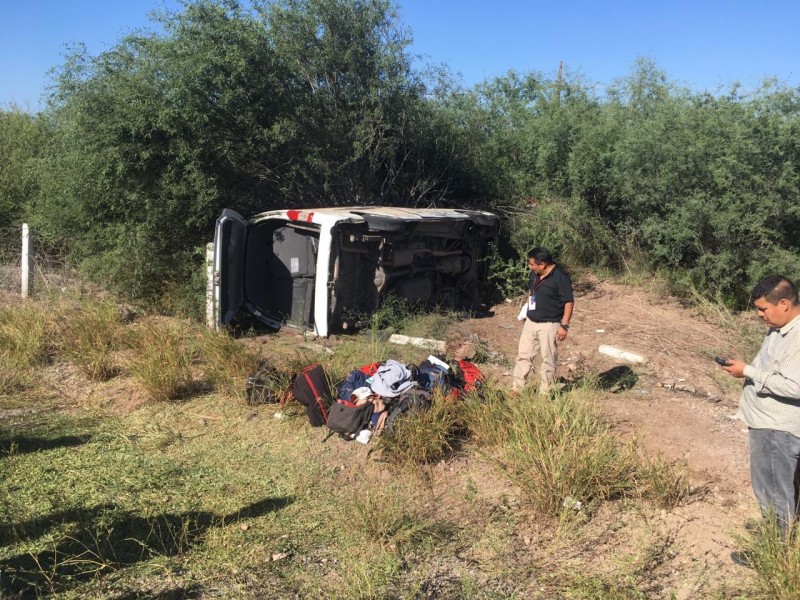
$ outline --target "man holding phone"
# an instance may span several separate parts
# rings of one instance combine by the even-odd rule
[[[758,314],[769,328],[759,351],[752,363],[747,365],[741,360],[729,359],[721,368],[733,376],[744,380],[738,415],[748,425],[749,431],[751,483],[763,514],[774,513],[784,531],[788,531],[796,517],[798,505],[798,492],[796,484],[800,462],[800,304],[797,286],[783,276],[771,275],[761,280],[752,291],[751,300]],[[734,561],[742,563],[734,556]]]

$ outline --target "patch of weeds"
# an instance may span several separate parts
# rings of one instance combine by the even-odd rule
[[[638,459],[633,445],[623,443],[611,432],[610,428],[590,406],[587,400],[595,392],[585,389],[577,389],[571,392],[558,394],[551,398],[526,393],[509,403],[505,409],[498,404],[483,411],[473,408],[468,421],[469,427],[497,446],[501,453],[500,462],[512,478],[526,491],[533,506],[541,512],[557,515],[565,509],[565,504],[572,505],[578,502],[585,506],[591,503],[623,496],[634,489],[638,467]]]
[[[661,456],[654,458],[645,456],[639,468],[637,477],[639,494],[643,497],[653,501],[661,509],[672,509],[686,502],[689,497],[697,492],[689,482],[683,465],[669,463]]]
[[[62,310],[58,352],[61,357],[78,366],[81,371],[91,379],[101,381],[111,378],[120,371],[115,362],[115,352],[119,349],[121,335],[120,312],[118,307],[110,301],[84,301],[72,309]]]
[[[759,523],[748,538],[740,540],[745,553],[755,573],[757,583],[752,598],[783,600],[795,599],[800,588],[800,524],[796,523],[787,532],[783,531],[774,515]]]
[[[352,523],[366,539],[378,544],[384,550],[396,550],[411,546],[419,546],[432,539],[442,535],[444,527],[426,518],[416,506],[415,501],[398,489],[390,489],[380,493],[370,490],[354,499],[352,506],[353,516]]]
[[[347,336],[344,342],[337,347],[335,353],[327,357],[322,362],[333,384],[341,383],[351,371],[364,365],[379,361],[383,361],[390,357],[389,348],[385,340],[381,341],[372,338],[369,331],[355,336]]]
[[[368,557],[350,558],[340,563],[340,569],[343,573],[343,579],[341,585],[329,590],[325,594],[317,597],[330,597],[349,598],[361,600],[378,600],[390,597],[398,597],[390,592],[392,583],[404,568],[403,559],[393,552],[380,552]]]
[[[758,352],[761,346],[767,331],[763,321],[751,313],[746,313],[738,316],[736,329],[737,333],[734,349],[745,362],[751,360]]]
[[[53,333],[53,325],[45,308],[35,303],[24,303],[0,307],[0,394],[12,393],[29,387],[33,379],[33,369],[45,363],[51,349]]]
[[[463,404],[463,419],[471,439],[481,445],[502,447],[508,438],[508,431],[506,425],[512,417],[512,404],[506,401],[505,394],[495,387],[486,384],[480,396],[472,394],[465,396]]]
[[[457,325],[459,318],[457,314],[451,311],[442,310],[413,315],[406,319],[402,326],[401,332],[405,335],[416,337],[428,338],[440,340],[445,340],[448,336],[453,327]]]
[[[204,378],[217,390],[242,401],[246,400],[246,385],[248,376],[253,375],[263,367],[258,357],[236,340],[226,331],[215,331],[205,328],[199,335],[195,345]]]
[[[567,588],[563,591],[564,597],[577,600],[645,600],[649,597],[637,588],[634,582],[627,578],[602,576],[576,576],[570,580]]]
[[[129,366],[131,374],[141,383],[153,400],[164,401],[181,397],[192,391],[193,383],[191,368],[193,360],[193,354],[186,339],[187,333],[184,329],[167,322],[151,321],[143,324],[130,332],[129,341],[135,352]]]
[[[381,435],[378,449],[390,460],[407,464],[426,464],[440,460],[450,455],[456,443],[464,437],[464,428],[461,416],[461,403],[447,398],[436,392],[432,397],[430,408],[411,411],[396,421],[394,429]]]
[[[449,328],[458,320],[457,314],[444,308],[432,307],[421,302],[416,302],[390,294],[384,298],[379,307],[373,313],[352,314],[343,320],[361,324],[362,328],[374,331],[402,332],[407,335],[425,337],[444,336]]]
[[[478,494],[479,490],[472,477],[469,477],[466,482],[464,488],[464,500],[468,503],[472,503],[478,498]]]
[[[710,322],[724,329],[730,330],[735,328],[737,320],[736,314],[732,311],[722,297],[718,294],[714,297],[701,293],[694,288],[688,289],[688,296],[692,304],[701,316]]]

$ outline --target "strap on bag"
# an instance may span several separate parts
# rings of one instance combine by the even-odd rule
[[[312,380],[309,376],[307,372],[302,372],[305,378],[314,395],[316,403],[320,408],[323,418],[324,422],[327,422],[328,416],[324,406],[324,402],[321,401],[321,397]]]

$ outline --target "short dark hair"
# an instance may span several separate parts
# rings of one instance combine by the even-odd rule
[[[528,253],[528,257],[529,259],[533,258],[537,263],[554,264],[555,260],[554,259],[548,250],[542,247],[537,247],[532,249]]]
[[[777,304],[781,300],[785,299],[794,305],[798,305],[798,288],[791,280],[779,275],[769,275],[758,282],[752,291],[750,297],[752,303],[762,297],[768,302],[772,304]]]

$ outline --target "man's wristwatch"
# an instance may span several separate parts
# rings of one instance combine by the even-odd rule
[[[561,328],[562,328],[566,331],[570,330],[569,329],[569,325],[564,323],[560,323]]]

